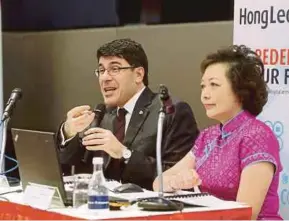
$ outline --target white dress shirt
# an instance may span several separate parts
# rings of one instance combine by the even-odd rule
[[[125,116],[125,133],[126,133],[130,120],[132,116],[133,111],[136,103],[143,91],[144,91],[145,87],[143,88],[132,97],[123,107],[127,112]],[[120,107],[118,107],[117,111],[118,111]]]

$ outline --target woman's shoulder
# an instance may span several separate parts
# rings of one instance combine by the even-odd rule
[[[275,165],[276,168],[279,168],[276,171],[282,170],[282,165],[280,161],[280,155],[279,150],[280,148],[278,140],[272,129],[266,123],[256,119],[250,125],[247,129],[246,133],[242,137],[242,141],[240,145],[240,149],[241,167],[243,168],[246,166],[255,162],[265,161],[270,162]]]
[[[271,126],[270,124],[271,124],[270,122],[266,122],[266,123],[256,118],[250,125],[251,126],[247,128],[246,137],[249,138],[256,140],[256,139],[267,140],[265,141],[271,140],[275,140],[277,141],[276,135],[274,134],[273,129],[274,125]]]
[[[275,157],[276,159],[279,158],[279,149],[280,149],[278,140],[272,129],[264,122],[258,119],[255,119],[250,125],[250,127],[248,127],[246,132],[242,138],[241,148],[240,151],[245,155],[252,154],[250,155],[263,154],[269,154]]]

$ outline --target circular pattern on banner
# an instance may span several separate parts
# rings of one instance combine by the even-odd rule
[[[282,136],[283,132],[284,132],[284,128],[283,124],[279,121],[278,121],[274,123],[273,130],[276,136],[278,137]]]
[[[282,178],[282,183],[285,185],[289,183],[289,178],[287,174],[285,172],[284,174],[283,172],[282,176],[281,180]]]
[[[281,136],[283,135],[284,131],[284,125],[279,121],[273,122],[268,120],[264,122],[267,126],[269,126],[277,138],[279,145],[279,150],[282,150],[283,148],[283,140]]]

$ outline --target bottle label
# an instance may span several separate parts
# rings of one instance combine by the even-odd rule
[[[88,198],[88,209],[105,209],[109,208],[109,199],[108,195],[89,195]]]

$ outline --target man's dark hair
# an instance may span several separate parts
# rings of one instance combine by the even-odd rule
[[[123,39],[117,39],[107,43],[101,46],[97,51],[97,59],[99,60],[100,57],[104,57],[113,56],[125,59],[131,66],[136,67],[143,67],[145,72],[144,75],[143,82],[147,87],[148,83],[148,60],[145,52],[141,44],[127,38]]]
[[[227,77],[231,83],[233,92],[236,94],[242,104],[243,109],[249,111],[252,115],[256,116],[262,112],[264,106],[267,102],[268,96],[268,92],[266,83],[264,79],[264,65],[262,61],[258,55],[253,51],[249,48],[243,45],[233,45],[226,48],[218,50],[216,53],[209,54],[203,61],[201,64],[201,72],[204,73],[208,66],[218,63],[223,63],[228,65]]]

